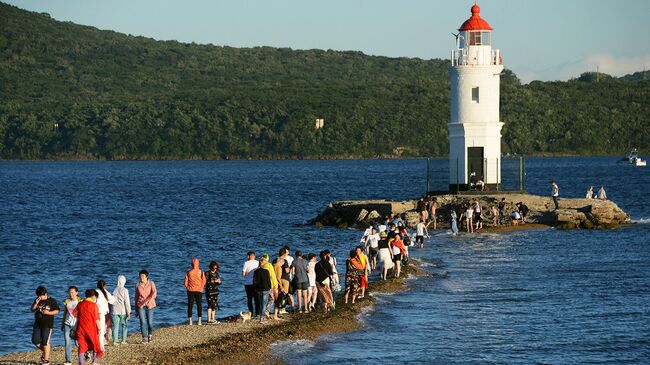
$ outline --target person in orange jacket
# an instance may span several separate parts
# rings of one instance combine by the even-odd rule
[[[202,295],[206,282],[206,278],[204,273],[199,266],[199,260],[196,258],[192,258],[192,268],[186,272],[184,283],[188,297],[188,307],[187,312],[189,325],[193,325],[192,318],[192,308],[194,303],[196,301],[198,321],[198,325],[202,325]]]

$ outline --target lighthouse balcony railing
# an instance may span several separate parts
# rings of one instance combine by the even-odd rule
[[[500,50],[491,50],[491,56],[489,60],[480,60],[476,57],[469,57],[467,49],[457,49],[451,51],[451,66],[475,66],[502,65],[502,59]]]

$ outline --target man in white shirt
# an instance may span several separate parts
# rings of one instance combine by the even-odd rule
[[[256,254],[251,251],[247,253],[247,260],[244,264],[242,271],[242,275],[244,278],[244,283],[247,299],[247,304],[249,311],[252,315],[254,312],[256,316],[260,314],[256,310],[259,304],[256,296],[253,284],[253,279],[254,271],[259,267],[259,263],[256,259]]]

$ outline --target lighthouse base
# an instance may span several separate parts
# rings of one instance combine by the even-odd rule
[[[483,188],[479,186],[471,184],[449,184],[449,192],[455,193],[456,192],[467,192],[474,191],[481,192],[479,191],[486,192],[492,192],[499,191],[501,188],[500,184],[484,184]]]

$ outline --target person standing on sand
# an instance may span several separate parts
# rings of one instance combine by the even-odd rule
[[[452,234],[452,236],[456,236],[458,233],[457,218],[458,220],[457,214],[454,208],[452,206],[450,214],[450,226]]]
[[[155,300],[157,296],[157,292],[155,284],[152,280],[149,279],[149,274],[147,270],[141,270],[139,273],[140,280],[135,289],[135,302],[137,309],[140,322],[141,333],[143,338],[141,343],[145,344],[153,341],[153,313],[156,306]]]
[[[601,200],[607,200],[607,197],[606,192],[604,188],[605,187],[601,185],[601,186],[598,193],[598,199]]]
[[[289,283],[287,290],[285,294],[285,299],[291,307],[291,311],[293,312],[295,307],[295,303],[293,295],[294,293],[294,288],[291,284],[293,281],[293,264],[294,258],[290,254],[291,250],[289,246],[285,245],[284,247],[287,252],[285,259],[285,263],[283,266],[284,273],[289,274],[285,276]],[[281,313],[286,314],[285,308],[281,308]]]
[[[85,365],[85,356],[87,352],[92,351],[93,353],[92,360],[94,364],[99,364],[99,360],[103,355],[100,342],[101,331],[100,324],[101,320],[98,306],[96,302],[99,293],[93,289],[87,289],[85,292],[86,299],[77,305],[74,312],[78,322],[77,329],[78,355],[79,365]]]
[[[114,303],[114,299],[111,293],[107,289],[107,283],[103,280],[99,280],[97,283],[97,289],[98,295],[96,299],[96,303],[99,309],[100,319],[100,342],[101,350],[105,352],[105,347],[107,327],[110,326],[112,327],[112,320],[107,319],[110,318],[110,309],[109,305]]]
[[[187,271],[184,280],[184,285],[187,291],[187,296],[188,300],[187,311],[188,324],[192,325],[193,318],[192,309],[194,302],[196,302],[198,322],[198,326],[202,324],[202,296],[206,281],[205,273],[199,268],[199,260],[196,258],[192,258],[192,268]]]
[[[72,330],[76,330],[77,320],[74,315],[74,311],[79,302],[82,300],[78,295],[78,290],[76,286],[70,286],[68,290],[69,296],[63,303],[64,309],[62,321],[62,330],[64,333],[65,359],[64,365],[71,365],[72,359],[72,345],[74,341],[71,337],[70,334]]]
[[[125,288],[126,278],[124,275],[120,275],[117,280],[117,285],[113,292],[113,296],[114,300],[112,308],[113,341],[114,345],[120,345],[120,330],[122,335],[122,344],[127,345],[128,329],[128,322],[131,317],[130,313],[131,313],[130,299],[128,289]]]
[[[378,244],[379,250],[379,258],[381,266],[381,279],[386,281],[387,277],[388,271],[394,267],[393,259],[393,255],[390,246],[388,236],[385,231],[380,234],[380,239]]]
[[[219,309],[218,299],[219,293],[219,287],[222,282],[222,280],[219,274],[219,264],[215,261],[211,261],[209,265],[209,270],[205,272],[206,286],[207,317],[207,324],[214,324],[218,323],[215,318],[217,310]]]
[[[288,294],[289,290],[290,281],[289,280],[289,274],[285,270],[286,258],[288,254],[287,249],[283,247],[279,250],[279,254],[278,259],[274,260],[273,267],[277,278],[279,283],[278,292],[274,302],[274,319],[279,321],[280,317],[279,316],[280,312],[284,312],[284,309]]]
[[[551,182],[551,194],[555,208],[555,210],[558,210],[559,208],[559,187],[554,179]]]
[[[326,313],[330,308],[334,309],[334,302],[332,293],[331,288],[331,277],[333,276],[332,267],[325,251],[321,251],[320,256],[320,261],[315,265],[316,281],[317,288],[322,300],[324,304],[324,309]]]
[[[316,259],[316,255],[313,253],[308,253],[308,269],[307,273],[309,281],[308,296],[308,307],[309,311],[313,311],[314,307],[315,307],[318,293],[316,286],[316,276],[315,271]]]
[[[296,258],[293,263],[296,290],[298,299],[298,308],[297,308],[300,313],[309,313],[308,296],[309,285],[308,268],[308,262],[304,259],[301,251],[296,251]]]
[[[244,280],[244,285],[247,298],[247,303],[248,309],[251,314],[259,315],[260,313],[256,312],[259,307],[257,303],[258,297],[254,289],[253,281],[253,277],[255,270],[259,267],[259,263],[256,259],[255,252],[249,251],[247,254],[247,260],[244,264],[242,271],[242,275],[245,279]]]
[[[264,253],[261,257],[264,261],[260,260],[259,269],[263,269],[268,271],[270,276],[271,284],[271,290],[268,291],[268,297],[266,301],[266,305],[260,305],[260,309],[261,311],[260,315],[264,315],[268,318],[270,318],[270,313],[271,307],[275,300],[276,296],[278,296],[279,280],[276,275],[274,269],[272,265],[269,261],[269,255]]]
[[[258,265],[260,269],[255,269],[253,272],[253,286],[257,299],[255,302],[256,307],[255,311],[259,316],[259,322],[263,323],[266,317],[265,313],[266,303],[270,295],[272,288],[272,280],[269,270],[264,269],[265,265],[268,264],[268,255],[263,255],[260,257]]]
[[[59,313],[60,309],[55,299],[49,296],[46,287],[40,286],[36,288],[36,297],[31,307],[31,311],[34,312],[35,320],[33,327],[32,342],[42,352],[41,360],[41,364],[49,364],[49,360],[51,348],[51,336],[54,325],[54,316]]]
[[[593,186],[590,186],[586,193],[586,194],[585,198],[588,199],[593,199],[594,195],[593,190]]]

